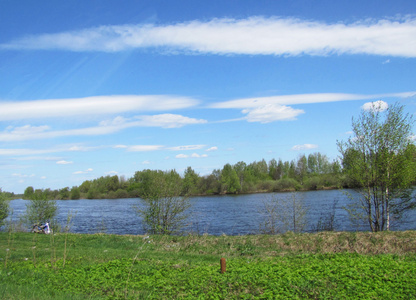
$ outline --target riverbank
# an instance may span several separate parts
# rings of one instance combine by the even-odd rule
[[[26,233],[0,233],[0,278],[1,282],[0,295],[2,299],[38,299],[43,298],[70,299],[160,299],[193,298],[200,296],[207,298],[235,299],[243,297],[250,298],[355,298],[411,298],[415,296],[416,274],[416,232],[412,231],[375,233],[363,232],[324,232],[312,234],[297,234],[228,236],[193,235],[185,236],[149,236],[94,234],[73,234],[37,235]],[[219,262],[222,257],[226,259],[226,272],[221,275]]]

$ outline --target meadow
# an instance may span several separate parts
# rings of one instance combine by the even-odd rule
[[[144,236],[97,234],[83,234],[61,233],[46,235],[17,232],[0,232],[0,299],[249,299],[416,299],[416,231],[399,231],[395,232],[350,232],[288,233],[276,235],[217,236],[203,235],[169,236],[164,235]],[[220,258],[226,258],[226,272],[220,273]]]

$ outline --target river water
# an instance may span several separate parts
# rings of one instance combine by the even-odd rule
[[[282,201],[295,194],[297,202],[302,204],[307,213],[304,218],[307,224],[304,231],[310,232],[316,229],[319,219],[334,212],[334,230],[339,231],[370,230],[366,224],[356,225],[351,222],[344,207],[348,205],[349,199],[345,192],[338,190],[330,190],[328,191],[313,191],[293,193],[277,193],[224,196],[208,196],[191,198],[192,207],[191,214],[186,231],[201,234],[205,233],[213,235],[236,235],[255,234],[260,232],[261,225],[265,219],[265,204],[273,198]],[[70,232],[79,233],[96,233],[100,232],[115,234],[145,234],[141,220],[133,206],[141,206],[140,199],[136,199],[62,200],[56,201],[58,208],[57,222],[64,228],[70,218]],[[400,223],[392,222],[392,230],[416,230],[416,211],[412,211],[405,216]],[[8,220],[16,223],[25,212],[28,201],[19,199],[10,201],[12,212]]]

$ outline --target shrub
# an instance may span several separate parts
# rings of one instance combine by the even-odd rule
[[[300,190],[301,186],[300,186],[299,182],[292,178],[284,178],[277,181],[276,182],[274,186],[274,191],[291,191]]]
[[[9,211],[9,203],[4,193],[3,193],[0,188],[0,227],[4,225],[4,220],[8,217]]]
[[[23,217],[26,224],[29,225],[38,224],[49,220],[53,220],[57,213],[57,205],[55,200],[48,200],[47,195],[44,191],[36,191],[32,196],[32,198],[28,204],[26,204],[26,213]]]

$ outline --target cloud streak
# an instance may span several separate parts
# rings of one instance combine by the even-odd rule
[[[52,130],[48,125],[36,126],[26,125],[19,127],[8,126],[3,132],[0,132],[0,142],[23,141],[55,138],[73,136],[94,136],[112,134],[128,128],[137,127],[149,127],[172,128],[179,128],[187,125],[200,124],[206,123],[208,121],[201,119],[196,119],[174,114],[160,114],[162,115],[146,116],[138,116],[128,119],[121,117],[117,117],[112,120],[103,121],[97,126],[77,129],[57,130]]]
[[[318,148],[318,145],[312,144],[305,144],[301,145],[296,145],[292,147],[293,152],[294,151],[298,151],[309,150]]]
[[[272,17],[268,18],[256,16],[244,19],[218,18],[205,22],[196,20],[188,22],[165,25],[146,24],[142,25],[129,25],[103,26],[81,30],[38,35],[25,37],[0,45],[0,49],[25,49],[60,50],[81,52],[86,51],[115,52],[139,48],[154,48],[171,53],[206,53],[222,55],[236,54],[251,55],[277,55],[281,56],[314,55],[322,56],[336,54],[365,54],[387,56],[410,57],[416,57],[416,19],[411,17],[393,19],[365,20],[353,23],[340,23],[330,24],[322,22],[288,18]]]
[[[70,99],[58,99],[29,101],[9,102],[0,102],[0,120],[4,121],[28,119],[51,118],[68,118],[80,116],[111,115],[128,112],[168,111],[192,107],[198,104],[197,100],[191,98],[162,95],[115,95],[113,96],[100,96]]]
[[[211,104],[209,107],[217,109],[241,109],[241,112],[247,116],[231,120],[223,120],[219,122],[247,120],[249,122],[253,122],[268,123],[278,121],[285,121],[296,120],[299,115],[300,115],[306,112],[301,109],[295,109],[288,105],[309,104],[318,103],[346,101],[374,99],[387,98],[408,98],[416,96],[416,92],[405,92],[401,93],[381,94],[366,95],[358,94],[334,93],[299,94],[291,95],[283,95],[266,97],[248,98],[238,99]]]
[[[416,91],[410,91],[410,92],[379,94],[372,94],[368,95],[362,94],[336,93],[324,93],[304,94],[282,95],[265,97],[247,98],[238,99],[215,103],[209,106],[211,108],[230,108],[237,109],[256,108],[268,105],[290,105],[307,104],[320,103],[344,101],[365,100],[384,98],[408,98],[416,96]]]

